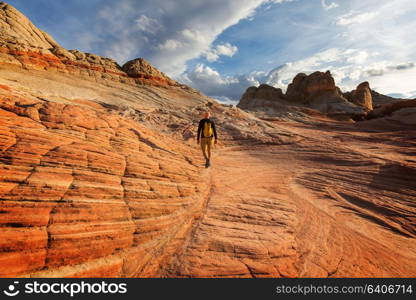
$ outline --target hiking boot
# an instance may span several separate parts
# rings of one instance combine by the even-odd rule
[[[210,165],[210,160],[208,159],[206,159],[206,162],[205,166],[207,169]]]

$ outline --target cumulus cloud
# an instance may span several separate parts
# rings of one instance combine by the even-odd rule
[[[157,48],[161,50],[173,51],[179,48],[183,47],[183,43],[181,41],[170,39],[169,39],[164,42],[164,43],[157,45]]]
[[[212,46],[217,37],[227,28],[236,24],[241,20],[253,15],[257,7],[266,3],[279,3],[285,0],[181,0],[172,1],[158,0],[144,0],[140,2],[132,0],[119,0],[116,5],[113,1],[106,0],[98,13],[98,20],[97,33],[105,37],[105,43],[96,43],[94,47],[105,49],[105,54],[115,58],[120,63],[139,56],[145,57],[158,68],[172,76],[178,76],[186,70],[186,64],[189,60],[204,56],[211,62],[218,60],[220,56],[233,56],[237,51],[237,47],[228,43],[224,43]],[[122,49],[125,44],[129,45]]]
[[[180,80],[186,84],[191,85],[204,93],[220,100],[220,101],[228,103],[238,101],[247,87],[259,85],[260,81],[264,78],[265,72],[253,72],[249,74],[224,77],[219,72],[212,68],[203,64],[197,64],[193,70],[189,70],[180,76]]]
[[[402,90],[401,97],[410,97],[414,95],[414,87],[411,83],[416,81],[416,65],[412,62],[408,62],[393,64],[388,61],[384,61],[370,62],[368,54],[364,51],[357,49],[344,49],[332,48],[327,50],[319,52],[304,59],[286,63],[274,69],[269,72],[257,71],[246,74],[225,77],[213,68],[199,63],[193,70],[188,71],[181,76],[180,80],[187,84],[191,85],[208,95],[215,98],[224,103],[236,103],[247,88],[251,86],[257,86],[262,83],[266,83],[275,87],[281,88],[285,91],[288,85],[298,73],[304,73],[309,74],[316,71],[323,71],[330,70],[338,86],[344,91],[349,91],[355,88],[360,82],[369,81],[373,89],[386,94],[392,94]]]
[[[337,84],[345,91],[354,89],[357,84],[363,81],[369,81],[374,89],[386,93],[392,93],[401,89],[404,92],[414,90],[413,81],[416,71],[415,64],[412,62],[399,63],[395,64],[389,61],[373,61],[369,60],[369,55],[364,51],[356,49],[348,49],[344,50],[333,48],[313,55],[305,59],[285,64],[271,71],[266,77],[265,82],[271,85],[285,89],[293,77],[298,73],[302,72],[308,74],[318,70],[323,71],[330,70]]]
[[[346,26],[353,24],[361,24],[369,21],[378,16],[378,12],[376,11],[370,11],[372,12],[359,13],[359,14],[352,12],[350,12],[346,14],[339,17],[336,23],[337,25]]]
[[[162,25],[155,19],[148,17],[145,15],[140,15],[136,20],[136,25],[138,29],[146,33],[156,34],[158,31],[162,29]]]
[[[218,60],[221,56],[226,56],[231,57],[235,55],[237,53],[238,49],[236,46],[232,45],[229,43],[224,43],[226,44],[221,44],[217,45],[209,50],[205,53],[203,55],[209,62],[213,62]]]
[[[90,34],[77,34],[78,42],[84,49],[114,58],[121,64],[130,59],[144,57],[157,67],[176,79],[199,89],[208,95],[223,99],[238,100],[247,87],[265,82],[284,88],[298,72],[307,72],[331,70],[339,86],[345,90],[352,89],[361,81],[367,80],[382,93],[401,93],[410,96],[414,90],[414,79],[416,56],[416,40],[414,36],[416,5],[414,0],[376,1],[353,0],[341,2],[336,0],[295,1],[286,5],[274,5],[288,0],[177,0],[173,1],[155,0],[122,0],[116,1],[102,0],[95,11],[97,16]],[[218,70],[231,75],[225,77]],[[226,29],[237,24],[232,29],[224,33]],[[239,22],[253,18],[252,22]],[[270,71],[275,66],[280,66]]]
[[[216,51],[219,55],[232,56],[236,53],[238,49],[237,47],[232,45],[228,43],[220,45],[218,45],[216,47]]]
[[[254,71],[247,74],[243,74],[232,76],[223,76],[217,71],[210,67],[203,64],[198,64],[193,70],[189,70],[182,75],[179,79],[183,82],[196,88],[208,95],[227,102],[234,101],[238,101],[246,89],[251,86],[257,86],[261,83],[266,83],[285,90],[287,86],[296,74],[302,72],[309,73],[321,69],[332,68],[331,62],[336,62],[342,54],[344,58],[353,57],[354,54],[359,55],[359,51],[353,50],[343,52],[338,49],[332,48],[302,60],[294,62],[287,63],[268,72],[260,71]],[[335,76],[339,77],[340,73],[335,72]]]
[[[328,11],[329,10],[335,8],[336,8],[340,5],[336,4],[338,3],[332,2],[328,4],[327,5],[326,0],[321,0],[321,4],[324,9]]]
[[[298,49],[306,49],[323,41],[326,45],[323,49],[314,53],[309,51],[309,55],[287,61],[263,76],[256,77],[254,81],[246,82],[246,86],[238,82],[239,78],[244,78],[249,75],[228,76],[227,81],[233,81],[233,87],[238,86],[243,90],[256,82],[268,84],[285,89],[297,73],[302,72],[307,73],[330,70],[338,86],[345,91],[352,90],[362,81],[370,81],[371,87],[379,92],[386,94],[399,95],[406,97],[414,97],[416,74],[415,64],[416,60],[416,40],[413,36],[413,29],[416,24],[416,20],[412,17],[416,11],[416,6],[412,0],[406,0],[390,1],[381,3],[373,0],[364,3],[357,0],[352,0],[346,11],[334,16],[322,15],[322,18],[333,18],[327,23],[338,26],[325,26],[326,34],[316,34],[313,26],[303,26],[304,31],[285,47],[286,52],[292,52]],[[233,99],[238,100],[241,94],[233,96],[231,92],[226,94]],[[206,89],[205,93],[210,94],[210,90]]]

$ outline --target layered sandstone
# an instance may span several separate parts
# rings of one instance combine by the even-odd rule
[[[414,183],[416,176],[416,161],[414,157],[414,139],[415,129],[403,128],[393,131],[377,130],[364,122],[354,124],[324,121],[313,124],[286,122],[276,122],[282,127],[304,138],[292,145],[268,146],[246,146],[244,150],[232,148],[227,149],[215,158],[216,164],[213,168],[213,185],[208,204],[202,218],[194,228],[194,233],[186,240],[185,245],[160,272],[161,276],[184,277],[321,277],[413,277],[416,273],[416,217],[416,191]]]
[[[281,144],[293,141],[293,135],[266,125],[239,109],[226,107],[212,102],[194,101],[194,110],[187,110],[185,101],[182,109],[175,112],[165,109],[176,105],[172,98],[164,100],[165,111],[156,107],[143,114],[138,107],[104,103],[80,98],[68,100],[63,91],[48,99],[34,91],[27,92],[15,82],[15,86],[0,85],[0,186],[2,221],[2,244],[0,248],[0,276],[82,276],[154,276],[178,248],[189,233],[196,219],[200,217],[210,189],[210,177],[203,172],[201,156],[194,140],[198,117],[208,108],[216,115],[222,144],[266,143]],[[38,86],[43,94],[49,91],[44,87]],[[153,86],[152,99],[158,90]],[[105,87],[95,85],[103,93]],[[143,95],[142,102],[150,101]],[[170,97],[175,97],[175,92],[171,91]],[[114,91],[109,87],[107,95]]]
[[[399,98],[395,98],[376,92],[375,90],[371,89],[371,92],[373,107],[376,108],[383,105],[401,101],[406,100],[404,99]]]
[[[214,112],[221,131],[221,144],[252,142],[277,144],[290,142],[291,134],[282,135],[280,130],[272,127],[265,130],[266,124],[236,108],[223,106],[194,90],[173,81],[142,59],[133,60],[121,68],[115,61],[92,54],[62,48],[45,33],[39,30],[25,17],[9,5],[2,3],[1,8],[0,103],[0,207],[1,217],[0,276],[107,277],[154,276],[183,243],[196,220],[201,216],[210,188],[210,178],[203,170],[200,154],[194,140],[198,118],[208,109]]]
[[[373,105],[372,92],[370,86],[368,82],[363,82],[358,85],[356,89],[350,92],[346,93],[344,93],[344,95],[348,100],[349,101],[356,104],[356,105],[361,106],[368,110],[373,110]]]
[[[338,96],[339,93],[334,80],[330,72],[328,71],[324,73],[318,71],[309,75],[303,74],[305,73],[300,73],[294,77],[293,81],[289,84],[287,89],[286,96],[290,99],[296,101],[305,102],[309,102],[318,97],[323,95],[334,96]]]
[[[378,107],[369,113],[368,118],[372,123],[376,123],[383,124],[389,126],[394,125],[398,126],[415,125],[416,123],[416,99],[412,99],[410,100],[396,101],[392,103],[385,104]]]
[[[272,107],[278,102],[284,100],[284,95],[281,89],[270,86],[266,84],[262,84],[258,87],[249,87],[242,96],[237,106],[243,109],[264,109],[268,107]]]
[[[365,105],[349,102],[342,94],[340,90],[335,84],[334,79],[329,71],[325,72],[326,73],[317,71],[309,75],[302,73],[297,74],[289,85],[285,94],[279,89],[263,84],[258,87],[251,87],[247,89],[240,100],[238,107],[249,110],[253,110],[266,111],[273,115],[279,114],[283,111],[293,119],[290,114],[298,115],[303,111],[298,107],[311,108],[323,113],[334,116],[350,116],[356,118],[360,118],[364,116],[367,108],[363,109]]]
[[[138,78],[156,81],[158,81],[163,84],[171,85],[175,85],[175,82],[168,77],[162,72],[161,72],[155,68],[142,58],[138,58],[127,62],[122,66],[122,70],[129,76],[134,78]]]
[[[29,19],[12,6],[0,1],[0,25],[2,40],[2,45],[8,44],[15,45],[18,50],[24,50],[21,48],[28,47],[48,50],[59,46],[53,38],[41,30],[35,27]]]
[[[0,277],[134,277],[412,277],[416,275],[415,165],[414,152],[414,125],[397,122],[415,120],[413,102],[387,108],[380,119],[397,118],[384,124],[370,121],[351,123],[331,120],[311,109],[319,106],[326,114],[338,107],[359,107],[342,98],[327,73],[298,77],[290,89],[303,97],[288,99],[279,90],[265,86],[251,90],[253,97],[272,102],[270,110],[283,109],[283,100],[297,108],[286,111],[290,121],[263,120],[239,108],[222,105],[192,89],[170,80],[143,59],[132,60],[123,69],[113,61],[91,54],[61,48],[9,5],[2,3],[0,23],[7,33],[0,40],[7,50],[0,57]],[[219,133],[211,169],[205,169],[195,137],[199,118],[207,109],[213,113]],[[328,102],[331,94],[335,100]]]
[[[83,106],[43,101],[9,91],[0,93],[1,167],[1,256],[0,276],[131,276],[151,274],[153,270],[144,268],[150,260],[162,260],[174,247],[175,240],[180,238],[200,212],[206,197],[208,183],[201,179],[195,149],[154,132],[131,120],[109,113],[100,105],[86,101]],[[172,249],[162,252],[168,243]]]

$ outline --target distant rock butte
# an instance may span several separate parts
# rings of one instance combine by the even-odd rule
[[[246,90],[241,99],[237,107],[248,109],[254,108],[258,108],[273,107],[274,103],[285,98],[285,97],[281,89],[270,86],[266,84],[262,84],[258,87],[251,87]]]
[[[339,96],[338,90],[336,86],[335,87],[335,82],[330,72],[328,71],[324,73],[318,71],[308,75],[301,73],[297,74],[290,85],[287,87],[286,97],[292,100],[304,102],[309,102],[316,98],[325,94],[333,96]]]
[[[382,105],[371,111],[368,115],[368,119],[378,119],[383,118],[383,121],[391,122],[392,121],[398,124],[412,125],[416,125],[416,98],[411,100],[405,100],[397,102],[390,103]]]
[[[395,98],[385,95],[381,94],[376,91],[371,89],[371,93],[372,97],[373,107],[376,108],[382,105],[391,103],[395,102],[399,102],[407,99]]]
[[[372,110],[373,108],[373,102],[372,95],[369,83],[367,82],[363,82],[358,85],[356,89],[350,92],[346,93],[344,93],[344,96],[351,102],[359,106],[361,106],[367,109],[368,110]]]
[[[301,106],[315,109],[326,114],[335,116],[344,115],[356,117],[365,115],[368,109],[366,105],[370,105],[367,101],[371,102],[371,94],[370,98],[360,99],[364,96],[356,94],[358,100],[366,104],[358,105],[349,101],[343,95],[340,90],[335,84],[335,82],[330,72],[321,72],[317,71],[309,75],[303,73],[299,73],[288,86],[286,94],[283,94],[281,90],[270,86],[264,83],[258,87],[251,87],[246,90],[237,106],[243,109],[254,110],[263,110],[266,106],[269,110],[274,107],[276,111],[282,110],[282,104],[292,106]]]
[[[297,74],[288,86],[286,94],[279,89],[266,84],[262,84],[257,87],[249,87],[242,96],[237,106],[242,109],[253,111],[259,113],[263,112],[268,113],[269,117],[287,115],[299,114],[299,111],[304,112],[306,108],[311,108],[327,115],[337,117],[344,116],[348,116],[356,120],[361,120],[378,118],[386,116],[400,109],[412,106],[413,100],[398,99],[383,95],[371,89],[369,82],[363,82],[359,84],[355,90],[343,93],[336,85],[334,79],[329,71],[324,73],[318,71],[308,75],[301,73]],[[409,110],[406,115],[403,111],[403,120],[412,118],[408,116],[413,116],[413,111]],[[395,118],[399,123],[402,113],[397,113]],[[312,114],[307,111],[306,115]],[[388,119],[393,121],[393,117]]]
[[[175,85],[175,82],[168,77],[162,72],[153,67],[152,65],[142,58],[138,58],[127,62],[123,65],[122,70],[129,76],[133,78],[138,78],[148,80],[155,82],[159,82],[162,84]]]

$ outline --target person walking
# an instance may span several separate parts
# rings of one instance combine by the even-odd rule
[[[210,119],[211,116],[209,111],[204,113],[203,119],[200,120],[199,123],[197,135],[197,143],[200,143],[203,155],[206,161],[205,166],[207,169],[211,164],[211,149],[214,143],[217,144],[217,134],[215,125],[214,121]]]

